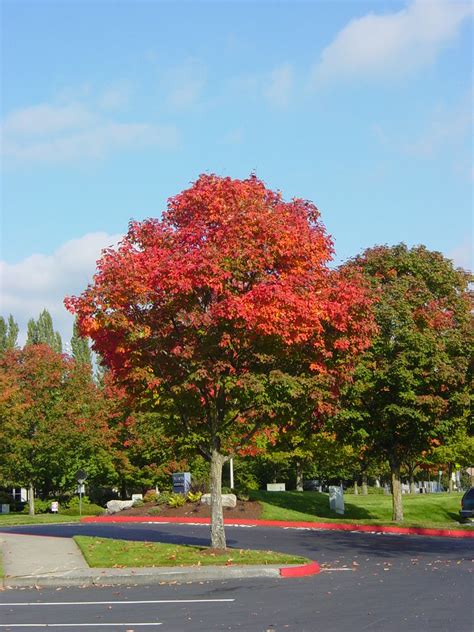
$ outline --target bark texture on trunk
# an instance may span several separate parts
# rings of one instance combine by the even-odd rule
[[[28,494],[29,515],[35,515],[34,493],[34,487],[32,482],[29,483]]]
[[[300,462],[296,462],[296,490],[302,492],[303,490],[303,473],[302,466]]]
[[[410,494],[415,494],[416,492],[414,475],[411,473],[409,478]]]
[[[368,483],[367,474],[363,473],[362,476],[362,495],[366,496],[367,494],[368,496]]]
[[[222,488],[222,470],[225,459],[223,455],[219,453],[216,449],[213,449],[211,457],[210,478],[211,510],[211,547],[215,549],[226,549],[226,540],[224,526],[221,490]]]
[[[448,473],[447,471],[448,479],[448,492],[451,493],[454,491],[454,487],[452,477],[453,469],[453,465],[452,463],[448,463]]]
[[[391,473],[392,501],[392,520],[398,522],[402,522],[404,518],[403,511],[401,487],[400,472],[400,463],[391,459],[390,463]]]

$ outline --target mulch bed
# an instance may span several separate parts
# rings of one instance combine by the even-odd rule
[[[203,518],[210,517],[210,506],[199,503],[187,503],[181,507],[173,508],[166,505],[156,505],[152,503],[145,503],[144,505],[124,510],[115,515],[124,516],[148,516],[171,517],[182,517]],[[223,508],[224,518],[260,519],[262,508],[259,502],[251,501],[237,501],[236,508]]]

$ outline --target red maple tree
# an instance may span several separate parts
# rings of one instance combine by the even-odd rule
[[[99,260],[93,282],[81,296],[66,299],[67,308],[77,315],[81,333],[93,339],[93,346],[117,379],[144,402],[167,410],[170,432],[186,433],[211,463],[211,539],[213,548],[225,549],[221,494],[222,463],[246,445],[263,445],[262,438],[273,436],[294,413],[293,403],[304,401],[317,418],[329,409],[357,354],[367,347],[373,328],[370,298],[365,286],[353,271],[350,277],[328,267],[334,249],[314,204],[298,198],[285,202],[280,193],[269,190],[255,177],[239,180],[203,174],[190,188],[170,199],[162,218],[130,223],[129,231],[116,249],[107,249]]]

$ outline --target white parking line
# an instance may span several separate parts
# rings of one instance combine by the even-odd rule
[[[209,603],[234,602],[236,599],[228,598],[223,599],[195,599],[161,600],[136,600],[114,601],[86,601],[80,602],[76,601],[68,602],[16,602],[0,603],[0,606],[58,606],[65,605],[69,606],[84,605],[103,605],[124,604],[128,605],[137,604],[192,604]]]
[[[143,623],[125,623],[121,622],[113,623],[99,623],[95,622],[93,623],[57,623],[37,624],[33,623],[23,624],[0,624],[0,628],[29,628],[64,627],[76,628],[77,627],[90,627],[93,629],[99,626],[133,626],[137,627],[142,626],[160,626],[163,624],[159,622]]]

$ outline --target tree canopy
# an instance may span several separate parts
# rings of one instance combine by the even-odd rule
[[[368,291],[361,278],[328,268],[333,246],[321,222],[318,209],[311,203],[297,198],[285,203],[280,193],[268,190],[255,176],[240,181],[204,174],[188,189],[170,199],[162,220],[152,219],[131,223],[127,234],[117,248],[104,251],[92,284],[78,297],[67,298],[66,306],[77,315],[80,332],[93,340],[93,347],[120,382],[145,404],[167,408],[168,431],[188,436],[211,462],[212,543],[215,548],[225,548],[220,493],[222,464],[229,456],[263,435],[270,436],[286,423],[288,401],[306,396],[315,422],[326,412],[356,357],[368,345],[373,329]]]
[[[8,349],[12,349],[16,348],[19,329],[18,325],[11,314],[10,314],[7,320],[0,316],[0,353]]]
[[[48,311],[44,309],[39,316],[38,320],[30,319],[27,326],[27,344],[46,344],[50,346],[52,350],[58,353],[62,353],[62,341],[59,332],[54,330],[52,317]]]
[[[432,252],[421,246],[410,249],[401,244],[393,247],[383,246],[370,249],[346,265],[348,270],[355,269],[364,273],[379,295],[375,310],[379,332],[357,366],[353,382],[347,390],[345,404],[337,419],[336,428],[341,433],[357,434],[373,453],[390,461],[394,493],[394,520],[403,520],[399,486],[400,464],[416,458],[432,448],[435,441],[443,443],[462,426],[468,423],[473,351],[472,298],[468,289],[470,275],[453,267],[452,263],[437,252]]]
[[[91,478],[106,480],[113,470],[110,451],[111,437],[107,423],[107,411],[100,393],[92,380],[87,367],[53,351],[47,344],[25,345],[24,350],[9,350],[0,357],[0,479],[6,484],[22,485],[39,490],[45,495],[51,492],[58,493],[70,490],[74,483],[74,472],[80,467],[86,466]]]

